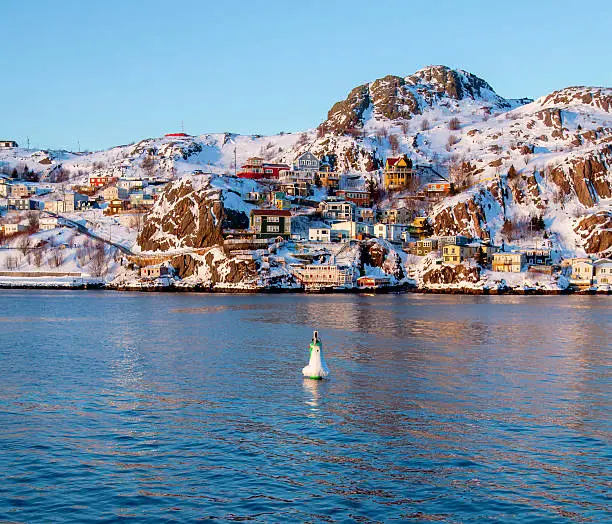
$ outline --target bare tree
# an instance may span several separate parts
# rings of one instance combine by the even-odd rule
[[[424,118],[421,122],[421,129],[422,131],[426,131],[430,129],[431,127],[431,125],[428,119]]]
[[[391,149],[393,155],[398,154],[400,150],[399,141],[397,134],[393,134],[389,136],[389,142]]]
[[[40,267],[42,264],[43,258],[44,260],[45,250],[42,247],[34,249],[33,254],[33,263],[36,267]]]
[[[93,255],[91,259],[90,268],[91,275],[95,277],[101,277],[105,275],[107,271],[107,261],[106,257],[105,246],[103,242],[97,242],[94,247]]]
[[[453,135],[449,135],[447,142],[446,149],[448,151],[450,151],[454,145],[455,145],[459,142],[459,138],[457,136]]]
[[[449,175],[455,191],[461,191],[469,187],[472,182],[472,169],[469,163],[459,158],[452,160],[449,166]]]
[[[64,256],[62,251],[59,247],[55,247],[51,250],[51,254],[50,261],[52,265],[52,266],[56,268],[61,266],[63,264],[64,260]]]
[[[461,126],[461,122],[460,121],[457,117],[452,117],[454,118],[451,118],[448,124],[448,129],[452,131],[455,131],[460,130]]]
[[[31,210],[26,213],[27,226],[28,232],[33,233],[39,230],[39,224],[40,212],[35,210]]]
[[[130,228],[134,229],[140,234],[142,230],[144,224],[144,220],[145,214],[143,213],[135,213],[137,214],[133,214],[130,218]]]
[[[50,178],[51,182],[58,183],[62,183],[70,181],[70,174],[71,174],[69,169],[62,166],[58,166],[57,168],[52,171]]]
[[[141,164],[141,166],[146,175],[150,177],[153,176],[155,168],[155,160],[153,155],[151,154],[147,154],[143,160]]]
[[[30,249],[31,247],[31,243],[30,238],[27,234],[23,234],[19,239],[17,243],[19,251],[23,254],[21,255],[26,255]]]

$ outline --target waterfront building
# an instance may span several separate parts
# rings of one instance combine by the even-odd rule
[[[282,237],[286,239],[291,236],[291,219],[292,215],[289,210],[269,209],[256,209],[251,211],[250,216],[250,228],[255,234],[257,238],[269,238]]]
[[[492,269],[493,271],[506,272],[521,272],[525,262],[525,255],[522,253],[510,253],[502,252],[493,254]]]

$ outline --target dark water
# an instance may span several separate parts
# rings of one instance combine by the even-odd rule
[[[548,522],[611,521],[611,297],[316,296],[226,296],[76,292],[1,291],[0,298],[0,521],[18,522],[159,521],[229,520],[337,522],[341,521]],[[321,383],[301,379],[300,370],[307,360],[307,345],[313,328],[320,329],[332,379]]]

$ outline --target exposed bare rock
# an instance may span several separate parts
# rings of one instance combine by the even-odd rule
[[[592,207],[598,198],[610,198],[612,194],[612,184],[606,164],[612,155],[607,147],[597,153],[584,157],[576,157],[568,159],[565,163],[552,168],[550,173],[552,181],[557,184],[564,194],[569,196],[573,190],[581,203],[588,207]]]
[[[368,108],[370,101],[369,89],[367,85],[362,85],[353,89],[349,94],[346,100],[338,102],[332,106],[328,114],[328,118],[321,126],[324,130],[342,134],[357,126],[362,122],[362,118],[364,111]]]
[[[460,264],[455,266],[447,265],[437,266],[423,274],[423,284],[458,284],[475,283],[480,280],[480,266],[469,266]]]
[[[362,264],[374,267],[379,267],[386,273],[395,277],[396,279],[401,280],[404,276],[404,272],[402,266],[401,260],[396,251],[391,251],[376,241],[372,241],[361,244],[361,258]]]
[[[536,101],[542,106],[567,105],[577,104],[588,105],[607,112],[612,112],[612,89],[608,88],[587,87],[583,86],[577,86],[558,90]]]
[[[588,215],[581,219],[575,228],[575,232],[583,239],[585,251],[590,254],[597,254],[601,256],[610,256],[612,253],[612,212],[600,212],[594,214]]]
[[[405,88],[406,80],[400,77],[390,75],[372,82],[370,89],[372,102],[377,112],[382,116],[391,120],[400,119],[409,119],[415,114],[420,113],[418,102],[416,98],[410,91]]]
[[[485,214],[481,206],[472,199],[460,202],[448,207],[443,208],[431,217],[432,221],[433,234],[437,236],[452,235],[464,235],[470,237],[486,238],[490,235],[486,225]]]
[[[257,277],[258,266],[255,261],[238,260],[234,258],[227,257],[220,248],[212,248],[204,254],[187,254],[174,257],[170,262],[175,271],[175,275],[182,279],[194,277],[203,285],[214,286],[221,284],[253,284]]]
[[[173,183],[163,193],[151,211],[146,217],[143,228],[138,237],[138,243],[143,251],[163,251],[182,248],[200,248],[222,244],[222,226],[224,218],[224,212],[220,190],[213,188],[210,183],[210,178],[201,176],[197,178],[188,176]]]

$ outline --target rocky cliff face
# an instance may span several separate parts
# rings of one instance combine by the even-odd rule
[[[322,131],[342,134],[365,125],[364,117],[367,111],[389,120],[407,120],[429,108],[442,103],[446,100],[459,101],[466,100],[479,101],[484,105],[499,110],[510,109],[512,104],[495,93],[493,89],[487,82],[465,71],[456,71],[444,66],[430,66],[406,77],[390,75],[357,87],[351,91],[346,99],[335,104],[328,113],[328,119],[319,126]]]
[[[253,261],[246,261],[230,258],[219,248],[212,248],[204,254],[187,254],[174,257],[170,262],[174,269],[177,276],[182,279],[191,279],[196,283],[207,286],[251,284],[255,283],[258,273],[257,264]]]
[[[608,211],[601,212],[587,215],[580,219],[575,228],[575,232],[581,237],[585,251],[589,254],[597,254],[603,257],[608,257],[612,256],[612,212]]]
[[[385,273],[394,277],[399,281],[405,276],[401,260],[396,251],[391,251],[377,241],[368,241],[360,244],[361,252],[361,266],[367,265],[373,267],[380,267]]]
[[[433,268],[423,274],[423,283],[427,285],[435,284],[436,285],[442,284],[446,285],[471,284],[478,282],[480,279],[480,267],[476,266],[469,266],[461,264],[455,266],[445,265]]]
[[[209,178],[204,176],[198,177],[184,177],[171,184],[169,188],[164,191],[150,213],[146,216],[143,228],[138,237],[138,244],[143,251],[165,251],[183,248],[203,248],[223,244],[222,227],[224,216],[224,209],[221,200],[221,191],[212,187]]]

